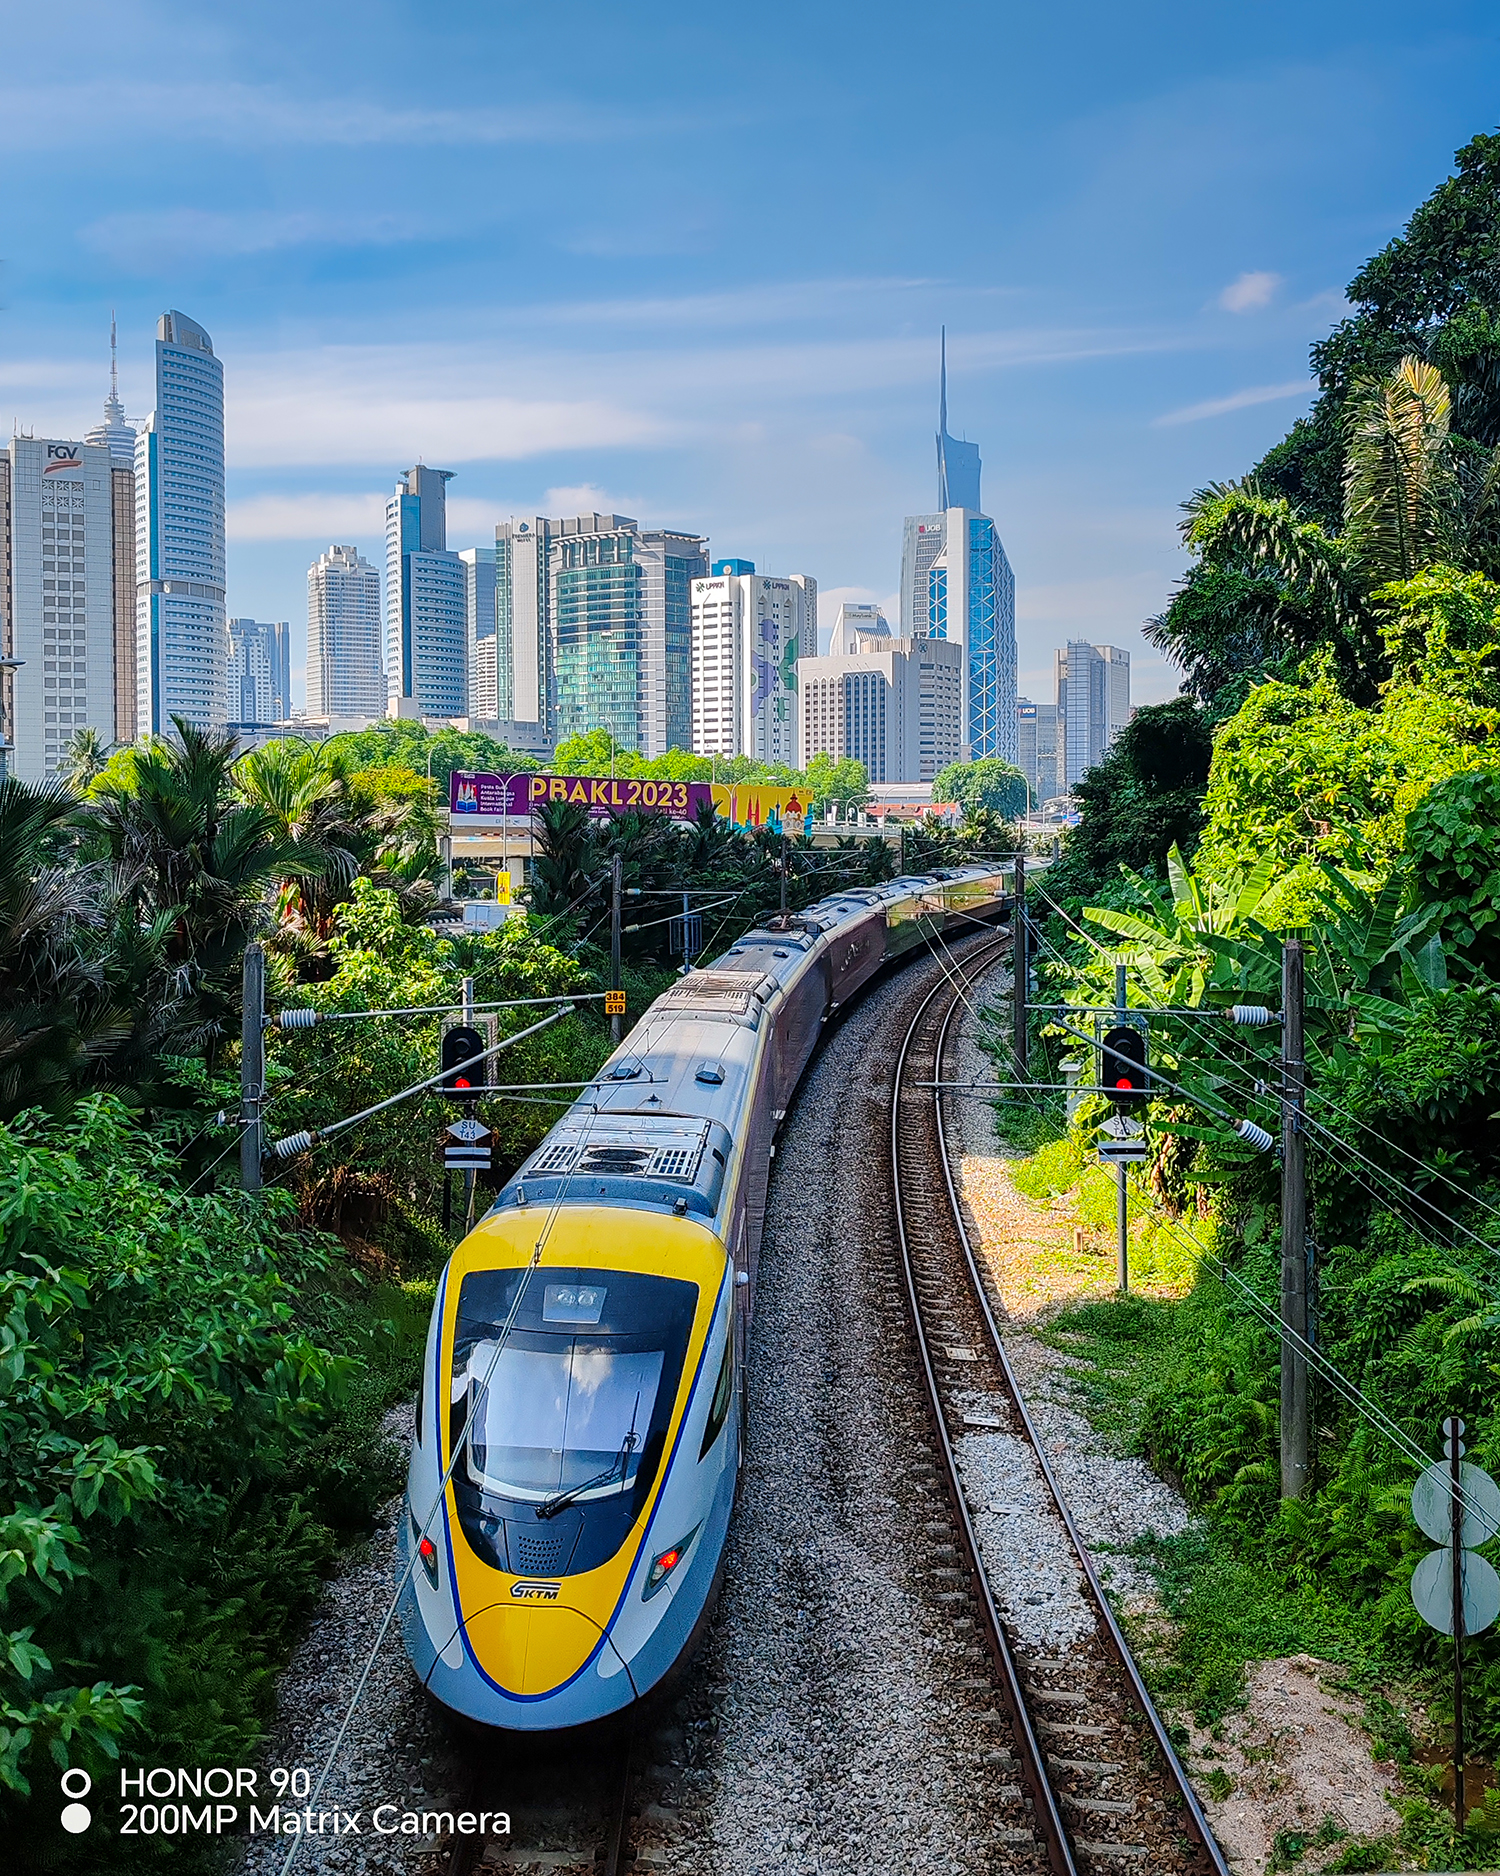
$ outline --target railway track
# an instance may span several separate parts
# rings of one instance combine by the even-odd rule
[[[948,1518],[931,1521],[929,1531],[951,1531],[952,1589],[941,1593],[958,1622],[982,1638],[1032,1830],[1029,1858],[1016,1831],[1010,1856],[999,1868],[1041,1867],[1061,1876],[1097,1876],[1130,1868],[1183,1876],[1228,1876],[1227,1867],[1140,1677],[1061,1494],[1008,1362],[994,1312],[965,1229],[948,1154],[939,1082],[947,1036],[970,987],[1008,948],[1004,939],[962,950],[914,1009],[897,1057],[890,1097],[890,1173],[907,1313],[915,1338],[941,1476],[933,1485],[947,1500]],[[1057,1652],[1012,1640],[988,1579],[964,1479],[964,1443],[974,1435],[999,1431],[1023,1442],[1078,1568],[1092,1626]]]
[[[586,1743],[532,1746],[522,1742],[466,1741],[463,1809],[477,1813],[504,1809],[510,1818],[510,1832],[456,1837],[448,1845],[441,1876],[627,1876],[633,1865],[631,1830],[641,1772],[640,1736],[634,1727]]]

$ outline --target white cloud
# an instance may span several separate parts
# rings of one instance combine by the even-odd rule
[[[447,468],[478,460],[514,460],[555,450],[655,445],[676,433],[666,421],[605,396],[502,393],[487,389],[497,372],[493,353],[455,355],[426,353],[419,347],[229,358],[226,371],[227,454],[234,467],[326,467],[331,464],[380,464],[383,480],[416,459]],[[558,385],[567,384],[569,373],[547,374]]]
[[[294,93],[272,86],[198,80],[190,84],[120,83],[112,79],[69,85],[14,85],[0,89],[0,115],[13,137],[55,134],[58,123],[67,122],[72,141],[109,141],[138,130],[157,142],[201,139],[258,145],[419,146],[489,146],[522,143],[589,143],[695,127],[701,119],[661,112],[627,113],[561,97],[514,108],[448,109],[392,108],[375,99],[336,94]]]
[[[299,495],[264,494],[228,504],[226,515],[226,532],[231,541],[276,540],[318,541],[324,545],[384,533],[384,493],[311,492]]]
[[[627,513],[639,516],[642,503],[613,495],[595,484],[552,487],[545,492],[543,513],[559,518],[594,513]]]
[[[283,212],[256,210],[221,212],[182,207],[168,210],[114,214],[79,230],[84,245],[118,262],[151,272],[202,257],[236,257],[313,244],[338,247],[388,245],[432,232],[416,222],[388,215],[336,216],[310,211]]]
[[[1164,427],[1196,422],[1257,405],[1294,397],[1305,397],[1317,392],[1317,384],[1304,379],[1279,385],[1252,387],[1220,398],[1208,400],[1161,415],[1153,420],[1153,427]]]
[[[1222,290],[1218,297],[1218,305],[1224,310],[1238,314],[1262,309],[1269,304],[1282,283],[1282,276],[1273,272],[1254,271],[1244,273]]]

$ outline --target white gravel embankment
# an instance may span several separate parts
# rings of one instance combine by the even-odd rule
[[[995,1842],[995,1806],[1015,1777],[961,1680],[986,1675],[922,1591],[935,1504],[912,1492],[907,1466],[921,1413],[905,1382],[892,1386],[889,1335],[874,1298],[894,1255],[883,1200],[871,1195],[886,1118],[882,1092],[895,1042],[893,1017],[921,966],[876,988],[829,1038],[790,1115],[775,1163],[749,1370],[749,1462],[730,1542],[722,1601],[674,1709],[651,1736],[636,1868],[692,1876],[862,1876],[875,1869],[941,1876],[1037,1867],[1029,1847]],[[282,1681],[267,1765],[302,1766],[318,1777],[395,1584],[396,1503],[369,1548],[339,1574]],[[461,1770],[408,1667],[394,1627],[380,1653],[324,1797],[322,1809],[458,1808]],[[306,1839],[296,1868],[367,1876],[435,1876],[432,1841],[371,1836]],[[289,1847],[286,1838],[263,1837],[247,1848],[238,1876],[275,1876]],[[410,1412],[392,1430],[409,1441]]]
[[[338,1871],[360,1876],[428,1876],[436,1867],[433,1839],[422,1835],[375,1836],[370,1817],[376,1806],[391,1804],[416,1814],[451,1808],[459,1794],[458,1773],[449,1748],[405,1656],[394,1622],[373,1667],[317,1809],[362,1814],[360,1835],[323,1833],[302,1838],[292,1871]],[[272,1768],[305,1769],[316,1786],[399,1578],[396,1544],[401,1499],[385,1507],[376,1533],[364,1551],[351,1557],[332,1584],[279,1685],[276,1719],[263,1762],[262,1806],[278,1802],[267,1778]],[[250,1840],[238,1868],[240,1876],[276,1876],[295,1840],[267,1832]],[[409,1404],[387,1417],[386,1430],[406,1452],[412,1435],[412,1412]],[[282,1802],[291,1810],[310,1803],[288,1795]]]
[[[1100,1576],[1114,1595],[1127,1599],[1152,1592],[1150,1575],[1124,1553],[1145,1534],[1174,1535],[1186,1528],[1190,1516],[1186,1502],[1142,1461],[1115,1453],[1071,1402],[1068,1357],[1026,1332],[1013,1295],[1011,1316],[1001,1324],[1007,1355],[1065,1501]],[[962,1441],[968,1493],[997,1596],[1022,1645],[1060,1650],[1092,1624],[1083,1597],[1082,1580],[1025,1441],[999,1432],[971,1434]],[[949,1151],[978,1257],[1013,1272],[1004,1241],[1022,1234],[1041,1253],[1027,1287],[1034,1310],[1078,1293],[1064,1225],[1035,1213],[1005,1181],[1009,1204],[995,1205],[996,1174],[1009,1154],[996,1136],[992,1096],[950,1098],[947,1109]],[[972,1007],[954,1023],[945,1066],[947,1077],[968,1085],[997,1079],[996,1063],[976,1042],[976,1013],[986,1000],[1008,1000],[1010,975],[1007,961],[982,980]],[[1060,1257],[1056,1298],[1036,1272],[1049,1238]],[[1000,1409],[976,1396],[975,1411]]]
[[[907,1475],[913,1428],[922,1425],[916,1394],[892,1379],[886,1330],[872,1299],[882,1271],[894,1268],[889,1220],[870,1179],[887,1113],[882,1094],[895,1044],[893,1005],[905,995],[899,979],[872,994],[829,1039],[790,1116],[775,1165],[752,1342],[749,1467],[730,1544],[724,1598],[704,1652],[703,1671],[720,1688],[703,1765],[712,1782],[704,1832],[657,1868],[741,1876],[863,1876],[878,1868],[920,1876],[1032,1866],[1029,1849],[1000,1853],[984,1840],[983,1792],[1014,1777],[988,1768],[956,1682],[977,1671],[920,1593],[932,1506],[914,1506]]]

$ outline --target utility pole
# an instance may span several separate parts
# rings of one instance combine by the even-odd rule
[[[1463,1646],[1465,1636],[1465,1572],[1466,1552],[1463,1545],[1462,1455],[1466,1451],[1461,1437],[1466,1423],[1452,1416],[1445,1423],[1447,1453],[1450,1463],[1450,1506],[1451,1586],[1454,1650],[1454,1737],[1453,1754],[1456,1826],[1462,1832],[1466,1819],[1464,1767],[1465,1751],[1464,1718]]]
[[[1282,1119],[1282,1233],[1280,1321],[1287,1334],[1283,1337],[1280,1358],[1280,1454],[1281,1494],[1284,1499],[1301,1497],[1309,1480],[1309,1390],[1305,1345],[1308,1328],[1306,1244],[1306,1168],[1305,1155],[1304,948],[1293,939],[1282,946],[1282,1014],[1281,1097]]]
[[[1121,1295],[1128,1293],[1128,1224],[1127,1165],[1122,1159],[1116,1168],[1118,1184],[1117,1289]],[[1117,962],[1115,969],[1115,1020],[1117,1025],[1124,1026],[1127,1010],[1127,976],[1125,963]],[[1104,1078],[1108,1082],[1108,1066]]]
[[[254,1192],[261,1191],[262,1124],[261,1120],[265,1075],[265,953],[260,943],[247,944],[243,955],[242,990],[241,1080],[242,1086],[240,1161],[242,1190]]]
[[[787,927],[788,913],[788,859],[786,835],[783,831],[781,838],[780,861],[780,905],[779,928],[784,931]]]
[[[617,853],[612,857],[611,868],[611,988],[617,992],[621,987],[621,931],[623,863],[621,854]],[[617,1046],[622,1039],[622,1017],[616,1015],[611,1017],[611,1041]]]
[[[1019,1076],[1024,1079],[1028,1072],[1028,1044],[1027,1005],[1029,966],[1025,896],[1025,857],[1023,849],[1015,858],[1014,906],[1012,920],[1013,1004],[1013,1050]]]
[[[463,1173],[465,1197],[464,1216],[464,1231],[472,1230],[476,1176],[472,1168],[465,1168]],[[463,1003],[462,1024],[467,1029],[472,1029],[474,1024],[474,977],[466,976],[462,981],[462,995]],[[490,1078],[488,1065],[484,1065],[484,1081],[487,1085]]]

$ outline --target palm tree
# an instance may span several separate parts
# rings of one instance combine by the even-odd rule
[[[166,921],[165,964],[170,977],[161,998],[182,1047],[209,1050],[238,1023],[237,973],[245,942],[268,917],[268,896],[280,880],[318,878],[327,862],[320,852],[300,849],[267,807],[238,799],[231,778],[238,745],[232,736],[203,731],[176,716],[174,737],[157,737],[133,749],[124,775],[105,778],[94,791],[94,820],[109,845],[122,896],[143,923]]]
[[[86,727],[75,731],[64,746],[59,772],[74,794],[83,795],[91,784],[104,770],[115,745],[105,741],[94,728]]]
[[[1355,385],[1346,411],[1343,528],[1337,535],[1300,516],[1288,500],[1268,495],[1254,478],[1202,488],[1185,504],[1184,539],[1199,559],[1167,612],[1147,626],[1147,639],[1181,663],[1205,699],[1231,669],[1296,662],[1321,643],[1330,643],[1343,688],[1357,703],[1373,703],[1391,668],[1379,597],[1382,588],[1440,563],[1493,575],[1500,571],[1500,447],[1486,451],[1452,436],[1450,391],[1439,370],[1417,357],[1407,357],[1388,376]]]
[[[32,786],[13,776],[0,777],[0,1115],[9,1116],[22,1107],[61,1105],[85,1079],[101,1075],[132,1026],[125,1009],[134,966],[150,956],[155,933],[140,930],[116,957],[110,956],[115,899],[110,867],[99,861],[79,864],[72,850],[81,821],[79,802],[60,782]]]
[[[297,856],[297,865],[280,881],[283,921],[301,922],[318,937],[325,937],[332,912],[361,868],[361,856],[372,848],[371,826],[351,797],[347,762],[325,746],[291,736],[273,741],[240,757],[233,767],[234,782],[242,799],[269,815],[283,844]]]

